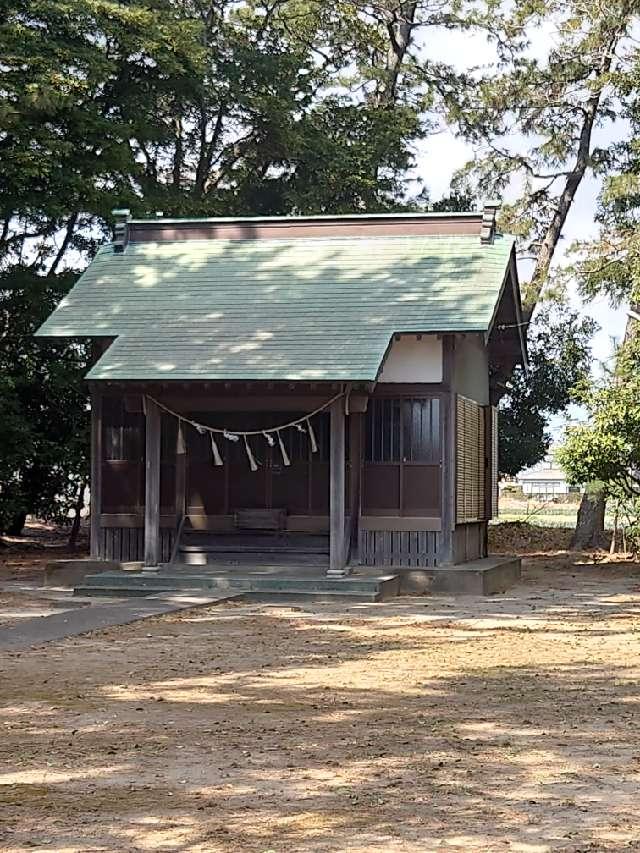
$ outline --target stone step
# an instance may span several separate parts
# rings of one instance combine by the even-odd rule
[[[280,603],[312,601],[318,603],[342,602],[349,603],[373,603],[385,600],[381,592],[363,592],[343,590],[331,590],[317,591],[292,589],[278,592],[256,591],[250,591],[242,593],[234,601],[243,600],[261,603]]]
[[[129,596],[142,596],[175,591],[208,591],[236,593],[251,597],[253,601],[264,595],[266,600],[293,600],[292,596],[316,599],[325,595],[334,601],[342,595],[347,600],[377,601],[398,595],[398,576],[332,578],[320,577],[241,575],[226,574],[222,575],[209,574],[205,575],[162,573],[157,574],[127,571],[123,572],[108,572],[87,576],[82,584],[74,588],[74,595]]]
[[[345,578],[309,577],[290,575],[279,576],[254,574],[250,575],[227,573],[217,574],[213,573],[201,574],[181,572],[172,573],[165,570],[157,573],[128,571],[118,572],[107,572],[86,576],[84,584],[94,586],[134,586],[150,588],[192,589],[229,588],[247,589],[251,588],[268,589],[284,589],[294,586],[305,589],[332,589],[337,586],[359,591],[372,591],[388,580],[388,576],[378,577],[367,577],[349,576]]]
[[[151,589],[146,586],[129,586],[117,585],[113,586],[103,585],[83,585],[75,587],[73,591],[74,596],[123,598],[124,597],[147,597],[154,594],[175,592],[175,588],[171,587],[159,587]]]
[[[278,603],[311,600],[318,602],[338,601],[353,602],[377,602],[383,600],[379,591],[367,592],[352,590],[317,590],[288,588],[284,590],[256,590],[250,589],[240,590],[238,594],[232,596],[234,601],[242,600],[267,603],[277,601]],[[176,592],[173,588],[126,587],[120,586],[113,587],[105,586],[83,586],[74,588],[74,596],[124,598],[125,597],[147,597],[161,592],[167,593]],[[199,589],[181,588],[181,592],[189,591],[195,594],[203,591]]]

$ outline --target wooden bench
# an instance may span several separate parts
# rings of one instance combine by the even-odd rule
[[[286,529],[287,510],[283,509],[236,509],[234,513],[234,525],[237,529],[246,530],[260,530],[281,531]]]

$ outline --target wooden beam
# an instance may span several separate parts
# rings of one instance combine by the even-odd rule
[[[161,412],[158,407],[150,398],[146,398],[145,463],[145,504],[144,527],[144,566],[157,567],[160,557],[160,462]]]
[[[344,399],[341,397],[332,404],[330,415],[330,570],[334,571],[344,569],[345,545],[344,539],[345,527],[345,424]]]
[[[101,527],[100,523],[102,500],[102,461],[103,453],[102,430],[102,395],[97,391],[92,389],[91,396],[91,465],[90,488],[90,556],[95,559],[102,558]]]
[[[105,513],[101,514],[101,528],[115,527],[126,528],[130,529],[137,528],[143,529],[144,525],[144,512]],[[176,520],[174,514],[164,514],[160,516],[160,527],[163,528],[174,530],[176,525]]]
[[[414,516],[404,516],[372,515],[368,510],[366,515],[361,515],[360,520],[360,529],[367,531],[413,532],[429,532],[433,531],[440,532],[442,528],[441,517]]]

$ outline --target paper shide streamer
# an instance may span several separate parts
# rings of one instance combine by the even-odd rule
[[[176,451],[176,455],[182,455],[186,454],[186,445],[184,439],[184,434],[181,422],[179,422],[177,434]]]
[[[215,436],[221,434],[226,440],[238,443],[242,437],[250,469],[254,472],[258,470],[260,462],[256,460],[248,440],[249,436],[262,436],[272,448],[277,441],[284,466],[290,466],[291,462],[280,431],[290,428],[294,428],[299,432],[308,434],[310,446],[312,454],[318,452],[318,446],[311,419],[315,415],[325,410],[340,398],[344,396],[342,392],[336,395],[310,414],[298,420],[266,430],[239,431],[235,432],[225,429],[206,426],[190,419],[181,414],[173,411],[150,396],[148,400],[162,410],[176,418],[178,422],[176,449],[177,454],[186,454],[187,450],[183,430],[183,424],[189,424],[201,435],[209,434],[211,447],[213,466],[221,466],[225,464],[218,447]],[[147,414],[147,396],[142,395],[143,411]]]
[[[255,459],[246,436],[244,436],[244,442],[245,448],[251,471],[254,472],[258,470],[258,464]]]
[[[309,419],[306,419],[307,429],[311,446],[312,453],[316,453],[318,450],[316,439],[312,424]]]
[[[224,465],[223,460],[221,456],[213,433],[210,433],[210,437],[211,445],[213,460],[213,464],[218,467]]]
[[[277,438],[282,457],[284,466],[290,466],[290,460],[285,448],[280,432],[278,430],[277,434]]]

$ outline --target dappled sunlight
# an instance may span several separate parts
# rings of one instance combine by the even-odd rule
[[[441,332],[451,326],[476,329],[489,328],[512,244],[499,238],[492,246],[480,247],[477,236],[462,235],[441,240],[430,237],[250,239],[244,240],[212,239],[130,243],[122,254],[101,253],[47,322],[48,334],[74,336],[101,333],[117,339],[92,368],[90,378],[165,377],[178,378],[323,380],[375,379],[391,336],[396,332]],[[183,342],[166,357],[167,347],[174,339]],[[359,336],[354,359],[354,328]]]
[[[103,779],[118,773],[126,769],[127,765],[112,765],[99,767],[93,766],[77,770],[70,769],[62,771],[53,770],[49,767],[8,773],[0,773],[0,786],[23,785],[39,785],[46,784],[51,785],[90,779],[94,780]]]
[[[250,603],[199,609],[78,638],[3,660],[0,671],[4,694],[0,809],[16,850],[31,840],[49,839],[55,849],[263,852],[269,850],[421,853],[428,849],[552,851],[619,850],[637,841],[640,738],[637,682],[640,675],[640,598],[635,579],[619,577],[593,591],[590,579],[577,579],[572,590],[554,590],[525,580],[516,593],[493,599],[403,598],[372,606],[317,605],[266,607]]]

